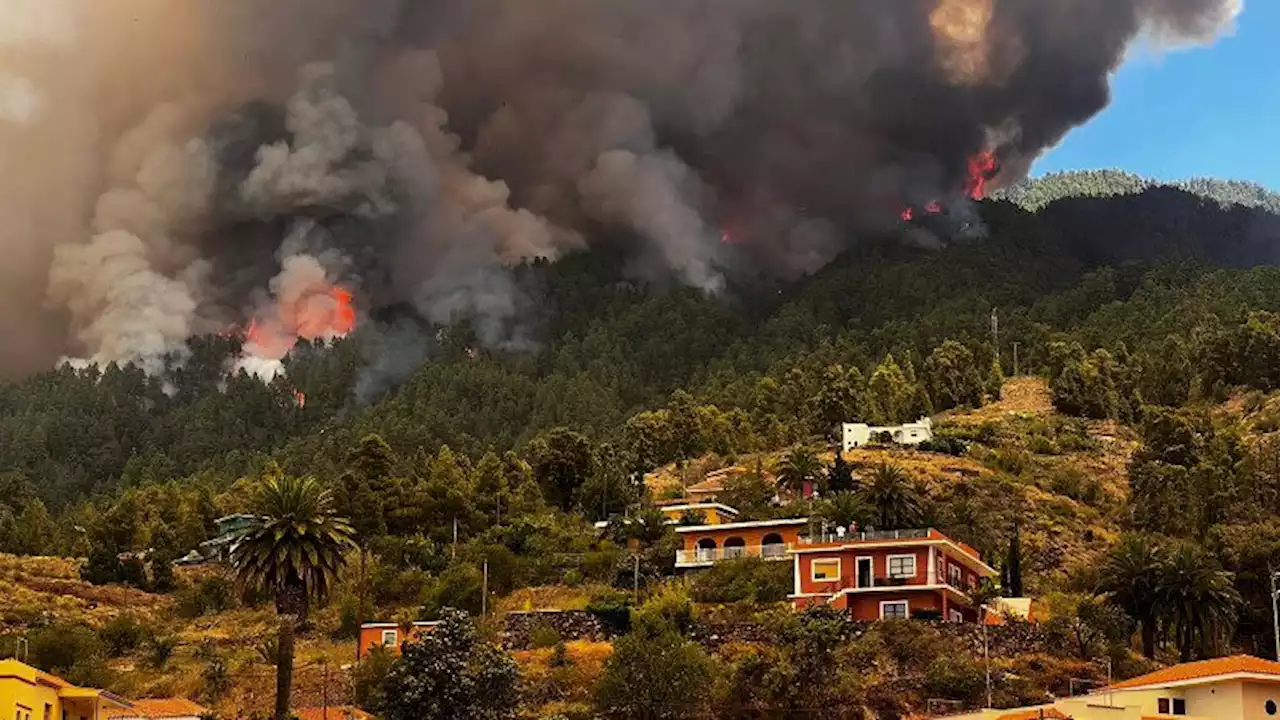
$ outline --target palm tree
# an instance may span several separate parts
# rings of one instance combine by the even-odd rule
[[[237,587],[242,591],[256,589],[273,594],[279,620],[275,720],[288,720],[292,684],[295,628],[306,620],[311,600],[321,601],[328,596],[345,563],[344,552],[355,548],[355,533],[346,519],[335,517],[332,496],[313,479],[284,476],[277,467],[270,467],[264,477],[255,508],[258,518],[232,549],[231,562],[235,570]]]
[[[1211,653],[1228,640],[1235,626],[1241,597],[1233,585],[1231,574],[1222,570],[1216,561],[1201,548],[1190,543],[1180,543],[1167,553],[1161,568],[1158,605],[1163,610],[1178,647],[1182,662],[1190,661],[1195,652],[1205,655]]]
[[[1121,537],[1108,553],[1099,571],[1100,577],[1098,591],[1112,604],[1138,623],[1141,632],[1143,652],[1147,658],[1154,658],[1157,624],[1163,599],[1162,586],[1164,582],[1164,553],[1152,538],[1138,534],[1128,534]]]
[[[880,463],[872,472],[860,490],[859,494],[862,500],[873,509],[873,516],[879,529],[901,529],[920,525],[924,520],[924,502],[919,492],[900,467],[886,463]]]
[[[837,492],[820,503],[817,512],[818,516],[838,527],[849,527],[855,524],[865,524],[866,520],[871,516],[873,511],[857,494],[850,492]]]
[[[785,489],[797,495],[801,494],[806,483],[815,483],[822,473],[823,466],[817,456],[809,449],[802,446],[797,446],[783,459],[777,474],[778,484]]]

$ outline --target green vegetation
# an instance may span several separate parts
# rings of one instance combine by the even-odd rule
[[[465,316],[446,327],[422,327],[433,352],[406,382],[365,407],[353,401],[367,328],[330,346],[303,344],[273,384],[224,373],[239,344],[234,338],[195,338],[189,355],[150,378],[134,367],[60,368],[0,388],[0,552],[85,558],[49,580],[10,573],[14,588],[3,622],[30,637],[32,660],[81,682],[128,687],[128,660],[192,695],[233,703],[240,678],[292,668],[295,630],[311,665],[335,637],[347,644],[367,618],[446,621],[399,660],[376,652],[353,671],[356,701],[389,717],[507,717],[535,702],[553,717],[773,716],[838,706],[888,717],[920,710],[918,693],[974,704],[982,699],[971,647],[922,623],[896,624],[850,639],[832,615],[772,610],[792,590],[788,564],[744,558],[674,581],[675,534],[650,499],[677,496],[711,470],[740,464],[718,498],[749,520],[810,514],[832,526],[886,529],[931,525],[978,549],[1004,574],[1003,590],[1046,597],[1055,644],[1050,656],[1002,659],[997,702],[1030,702],[1065,691],[1063,678],[1092,676],[1082,660],[1105,654],[1121,673],[1143,667],[1135,651],[1164,660],[1267,648],[1270,636],[1268,564],[1280,545],[1280,269],[1263,265],[1279,232],[1275,198],[1244,185],[1190,182],[1181,190],[1102,172],[1042,179],[979,206],[987,237],[927,251],[869,237],[817,274],[784,284],[744,280],[719,297],[630,281],[623,258],[602,250],[517,269],[539,312],[526,320],[537,344],[521,350],[485,348]],[[454,608],[476,614],[550,586],[624,634],[612,649],[540,630],[520,660],[525,676]],[[935,414],[937,437],[914,453],[877,446],[831,459],[823,448],[843,420],[894,424]],[[235,553],[242,594],[216,571],[173,571],[171,562],[216,534],[214,519],[237,511],[266,516]],[[764,625],[771,642],[731,642],[709,649],[692,636],[705,612]],[[244,646],[203,642],[229,617],[276,641]],[[812,484],[820,498],[777,507],[778,483],[787,499]],[[1025,402],[1009,392],[1033,385],[1044,399]],[[52,615],[41,606],[52,596],[68,598]],[[1000,349],[992,345],[992,311],[999,316]],[[909,676],[920,686],[916,695],[894,684]]]

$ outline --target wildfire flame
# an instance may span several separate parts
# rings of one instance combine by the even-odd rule
[[[356,318],[352,292],[341,286],[334,285],[309,292],[291,300],[282,300],[273,308],[254,317],[245,332],[245,352],[255,357],[274,360],[282,359],[296,344],[299,339],[314,340],[330,340],[346,336],[355,328]]]
[[[964,186],[964,192],[967,197],[973,200],[981,200],[986,196],[988,183],[992,180],[999,170],[999,163],[994,152],[989,150],[984,150],[970,157],[967,166],[968,171]],[[943,207],[941,201],[933,200],[924,205],[922,210],[925,215],[936,215],[943,212]],[[903,222],[912,222],[917,216],[917,208],[909,206],[902,210],[900,216]]]
[[[987,185],[997,172],[999,167],[997,158],[991,150],[985,150],[970,157],[968,164],[968,179],[965,189],[966,194],[973,200],[979,200],[985,197],[987,192]]]

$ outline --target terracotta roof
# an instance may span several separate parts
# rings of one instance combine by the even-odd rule
[[[1070,716],[1066,715],[1054,708],[1050,707],[1044,708],[1034,708],[1019,710],[998,716],[997,720],[1038,720],[1041,718],[1056,720],[1071,720]]]
[[[1280,662],[1273,661],[1246,655],[1237,655],[1204,661],[1185,663],[1169,667],[1147,674],[1113,684],[1111,689],[1127,689],[1190,682],[1240,674],[1267,676],[1276,682],[1280,682]]]
[[[353,706],[336,706],[327,708],[327,720],[374,720],[374,716]],[[299,720],[325,720],[326,712],[323,708],[312,707],[299,709],[294,712]]]

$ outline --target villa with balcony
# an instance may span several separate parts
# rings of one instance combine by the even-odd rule
[[[800,537],[790,554],[794,564],[794,592],[791,597],[797,609],[822,604],[846,610],[857,620],[904,619],[915,617],[930,617],[951,622],[979,622],[981,613],[969,596],[982,579],[995,576],[997,571],[985,563],[976,549],[952,539],[933,529],[807,535]]]
[[[683,546],[676,554],[676,569],[687,569],[708,567],[722,560],[745,557],[758,557],[768,560],[788,560],[792,549],[800,542],[800,537],[809,523],[809,518],[736,522],[676,527],[675,532],[681,537]]]

